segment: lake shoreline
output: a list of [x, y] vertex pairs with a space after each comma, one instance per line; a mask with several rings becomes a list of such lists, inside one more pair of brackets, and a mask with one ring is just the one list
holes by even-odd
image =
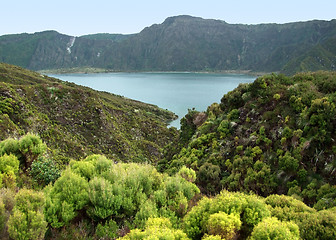
[[45, 75], [52, 74], [86, 74], [107, 73], [191, 73], [212, 74], [238, 74], [254, 76], [258, 77], [264, 75], [269, 74], [271, 73], [265, 72], [256, 72], [249, 70], [227, 70], [205, 71], [144, 71], [118, 71], [100, 68], [67, 68], [63, 69], [49, 69], [37, 71], [40, 73]]
[[60, 79], [64, 81], [71, 82], [97, 90], [107, 92], [138, 101], [155, 105], [162, 109], [165, 109], [176, 114], [179, 117], [168, 124], [179, 129], [180, 125], [180, 120], [188, 113], [188, 109], [194, 108], [198, 111], [205, 111], [211, 104], [219, 102], [223, 95], [237, 87], [241, 83], [249, 83], [255, 81], [255, 76], [243, 74], [238, 74], [228, 73], [224, 74], [214, 73], [168, 72], [135, 72], [131, 73], [123, 72], [117, 72], [113, 73], [95, 73], [87, 74], [83, 73], [59, 74], [49, 74], [48, 76]]

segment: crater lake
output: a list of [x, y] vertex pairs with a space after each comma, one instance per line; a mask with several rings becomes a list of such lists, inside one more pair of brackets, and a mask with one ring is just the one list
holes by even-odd
[[170, 110], [180, 117], [169, 125], [178, 128], [180, 127], [180, 119], [186, 115], [188, 110], [194, 108], [199, 111], [205, 111], [211, 104], [215, 102], [219, 103], [224, 94], [234, 89], [241, 83], [249, 83], [254, 81], [257, 77], [240, 74], [199, 73], [191, 73], [187, 72], [177, 73], [153, 73], [103, 73], [81, 74], [49, 74], [49, 76], [80, 85], [89, 87], [96, 90], [108, 92], [126, 97], [132, 99], [156, 105], [161, 108]]

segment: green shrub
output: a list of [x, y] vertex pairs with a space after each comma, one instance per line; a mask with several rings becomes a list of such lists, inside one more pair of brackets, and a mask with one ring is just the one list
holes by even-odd
[[190, 239], [200, 239], [207, 234], [211, 234], [209, 232], [208, 224], [210, 217], [214, 214], [221, 212], [230, 215], [239, 216], [239, 220], [241, 221], [240, 232], [243, 236], [248, 236], [255, 226], [264, 219], [270, 216], [270, 212], [264, 202], [256, 196], [243, 194], [244, 193], [234, 193], [226, 191], [223, 191], [212, 199], [204, 198], [194, 207], [187, 213], [184, 219], [184, 229]]
[[280, 94], [274, 94], [273, 97], [273, 99], [277, 100], [276, 101], [280, 100], [281, 97]]
[[16, 177], [19, 170], [19, 161], [16, 156], [11, 154], [10, 155], [4, 154], [6, 155], [0, 156], [0, 187], [5, 187], [14, 188], [16, 185]]
[[196, 175], [195, 171], [191, 169], [184, 166], [179, 170], [178, 175], [180, 176], [186, 180], [190, 182], [194, 182], [196, 179]]
[[227, 120], [234, 121], [235, 121], [239, 119], [239, 110], [237, 109], [232, 109], [228, 114], [227, 118], [229, 119]]
[[26, 168], [28, 169], [31, 165], [34, 160], [35, 160], [48, 149], [45, 143], [43, 143], [43, 142], [39, 136], [29, 133], [19, 139], [19, 149], [23, 156], [23, 162]]
[[21, 137], [22, 138], [18, 140], [10, 138], [9, 138], [1, 142], [0, 143], [0, 156], [4, 155], [5, 154], [9, 155], [12, 154], [16, 156], [19, 160], [22, 165], [27, 169], [31, 166], [32, 162], [35, 160], [47, 150], [47, 147], [45, 143], [43, 143], [39, 136], [29, 133], [25, 135]]
[[299, 226], [302, 239], [313, 240], [336, 239], [336, 221], [335, 210], [331, 209], [327, 209], [329, 210], [325, 210], [311, 214], [308, 214], [307, 212], [299, 214], [293, 221]]
[[58, 178], [52, 187], [46, 189], [47, 193], [46, 202], [46, 217], [47, 221], [51, 224], [51, 226], [56, 228], [61, 227], [68, 223], [77, 215], [77, 211], [82, 209], [88, 204], [89, 200], [88, 192], [89, 186], [88, 182], [82, 177], [81, 177], [67, 169], [60, 178]]
[[225, 120], [223, 120], [219, 125], [217, 129], [218, 132], [220, 132], [221, 137], [224, 138], [228, 137], [231, 133], [232, 131], [231, 123], [229, 121]]
[[170, 240], [190, 240], [182, 230], [177, 230], [172, 228], [172, 226], [170, 222], [167, 218], [149, 218], [146, 224], [146, 227], [144, 231], [142, 231], [138, 229], [131, 230], [125, 237], [118, 239], [129, 240], [155, 239]]
[[211, 215], [209, 217], [207, 225], [207, 230], [210, 235], [218, 235], [222, 237], [224, 239], [234, 239], [240, 229], [242, 223], [241, 223], [239, 215], [231, 214], [230, 215], [223, 212], [219, 212]]
[[204, 240], [222, 240], [221, 236], [217, 235], [216, 236], [212, 235], [206, 235], [201, 239]]
[[52, 159], [43, 157], [40, 157], [32, 163], [30, 171], [30, 175], [32, 176], [34, 180], [43, 186], [45, 186], [49, 184], [50, 183], [54, 183], [60, 176], [60, 171]]
[[221, 181], [221, 171], [220, 167], [211, 163], [207, 162], [200, 167], [197, 177], [197, 181], [198, 185], [202, 187], [204, 192], [213, 194], [220, 190], [221, 188], [220, 179]]
[[6, 211], [5, 205], [3, 201], [2, 197], [0, 197], [0, 232], [1, 234], [4, 230], [6, 221], [7, 220]]
[[71, 169], [73, 173], [75, 173], [84, 178], [87, 180], [89, 180], [94, 177], [95, 169], [94, 164], [90, 161], [79, 161], [71, 160], [69, 164]]
[[295, 223], [289, 222], [282, 222], [275, 218], [266, 218], [261, 222], [254, 228], [250, 238], [252, 240], [267, 240], [271, 239], [282, 240], [299, 240], [300, 238], [300, 233], [299, 228]]
[[4, 140], [1, 142], [0, 143], [0, 156], [7, 154], [8, 155], [13, 154], [19, 158], [21, 157], [21, 154], [19, 145], [18, 140], [11, 138], [7, 138], [9, 139]]
[[103, 178], [99, 177], [94, 177], [89, 183], [89, 187], [88, 194], [90, 201], [91, 205], [89, 209], [87, 210], [88, 214], [94, 218], [105, 219], [113, 215], [117, 215], [122, 203], [122, 197], [120, 189], [116, 186], [112, 184], [107, 180]]
[[309, 207], [301, 201], [298, 200], [290, 196], [280, 195], [271, 195], [266, 198], [265, 199], [265, 203], [270, 206], [270, 210], [272, 215], [282, 221], [290, 221], [296, 219], [300, 213], [305, 213], [305, 212], [309, 214], [317, 212], [315, 210]]
[[104, 238], [111, 239], [116, 239], [118, 236], [117, 232], [119, 228], [118, 224], [113, 220], [108, 220], [104, 225], [100, 223], [97, 225], [95, 235], [100, 239], [106, 239]]
[[151, 218], [158, 217], [158, 210], [156, 207], [155, 203], [151, 200], [147, 199], [140, 207], [139, 210], [136, 214], [135, 217], [134, 222], [138, 228], [144, 228], [148, 219]]
[[45, 220], [43, 211], [45, 202], [45, 199], [43, 193], [25, 189], [21, 189], [15, 197], [15, 205], [12, 213], [9, 219], [7, 224], [8, 228], [8, 232], [11, 238], [16, 239], [43, 239], [45, 233], [47, 229], [47, 223]]

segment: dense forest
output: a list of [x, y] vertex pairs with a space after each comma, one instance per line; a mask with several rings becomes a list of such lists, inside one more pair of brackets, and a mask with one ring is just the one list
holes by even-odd
[[238, 239], [336, 239], [336, 162], [335, 158], [336, 90], [336, 72], [299, 73], [291, 77], [273, 74], [260, 77], [250, 84], [243, 84], [223, 96], [219, 103], [213, 103], [204, 113], [191, 109], [181, 121], [181, 129], [167, 128], [167, 122], [174, 118], [174, 114], [153, 106], [68, 83], [11, 65], [1, 64], [0, 69], [0, 235], [1, 239], [199, 239], [209, 240]]
[[301, 71], [329, 70], [334, 71], [336, 67], [336, 20], [299, 22], [283, 24], [260, 24], [256, 25], [230, 24], [223, 21], [187, 16], [168, 17], [163, 23], [144, 28], [140, 33], [127, 35], [115, 34], [94, 34], [77, 37], [61, 34], [55, 31], [48, 31], [31, 34], [26, 33], [0, 36], [0, 61], [34, 70], [61, 69], [65, 67], [64, 71], [93, 71], [97, 68], [101, 71], [224, 71], [228, 70], [260, 72], [279, 72], [290, 74]]

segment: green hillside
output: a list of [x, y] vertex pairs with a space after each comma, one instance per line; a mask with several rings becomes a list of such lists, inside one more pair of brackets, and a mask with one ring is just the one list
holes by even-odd
[[0, 120], [0, 141], [10, 137], [18, 137], [30, 132], [37, 134], [46, 142], [53, 156], [67, 161], [71, 158], [78, 159], [93, 153], [100, 153], [117, 160], [150, 162], [160, 158], [162, 149], [174, 136], [175, 132], [166, 128], [168, 122], [176, 117], [173, 113], [160, 109], [155, 106], [142, 103], [104, 92], [100, 92], [73, 84], [65, 82], [7, 64], [0, 64], [0, 109], [1, 113]]
[[251, 84], [243, 84], [223, 97], [220, 104], [214, 104], [209, 107], [206, 113], [199, 113], [191, 110], [181, 122], [180, 149], [167, 153], [167, 158], [161, 161], [160, 169], [172, 173], [177, 172], [183, 165], [195, 170], [197, 177], [196, 183], [206, 194], [216, 194], [223, 188], [232, 191], [254, 192], [259, 195], [266, 196], [273, 194], [287, 194], [302, 200], [307, 204], [318, 209], [336, 206], [335, 196], [336, 168], [334, 139], [336, 139], [335, 96], [336, 76], [335, 72], [319, 72], [315, 73], [299, 74], [287, 78], [283, 75], [266, 75], [257, 79]]
[[290, 74], [294, 74], [296, 72], [302, 72], [322, 70], [336, 70], [336, 38], [331, 38], [321, 44], [319, 44], [315, 47], [303, 54], [299, 57], [295, 58], [285, 65], [283, 71]]
[[198, 18], [189, 16], [168, 17], [163, 23], [144, 28], [140, 33], [127, 35], [115, 34], [94, 34], [77, 37], [68, 36], [52, 31], [29, 34], [5, 35], [0, 37], [0, 61], [35, 70], [61, 69], [78, 68], [97, 68], [109, 71], [221, 71], [230, 70], [260, 72], [283, 72], [287, 74], [293, 74], [298, 71], [335, 70], [335, 61], [334, 40], [336, 36], [336, 20], [299, 22], [283, 24], [260, 24], [256, 25], [230, 24], [224, 21]]
[[335, 139], [336, 109], [335, 104], [336, 72], [322, 72], [299, 74], [289, 77], [274, 74], [261, 77], [250, 84], [243, 84], [222, 97], [220, 104], [213, 104], [203, 113], [192, 110], [181, 120], [181, 130], [167, 129], [166, 122], [174, 118], [174, 114], [153, 106], [55, 79], [11, 65], [0, 63], [0, 239], [109, 239], [130, 240], [161, 239], [174, 240], [269, 239], [296, 240], [336, 239]]

